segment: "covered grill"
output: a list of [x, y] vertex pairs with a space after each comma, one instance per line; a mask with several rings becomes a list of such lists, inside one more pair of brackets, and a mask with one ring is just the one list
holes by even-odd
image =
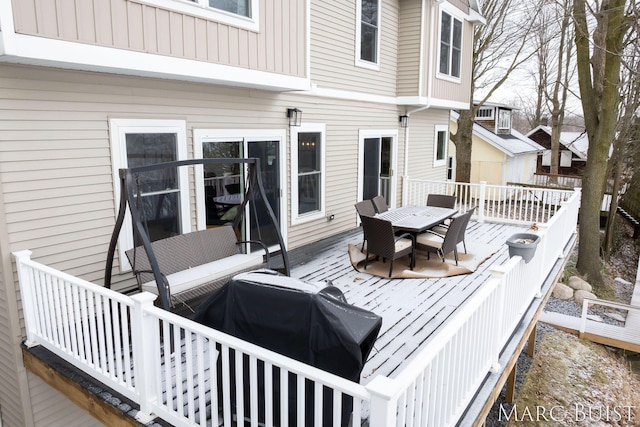
[[[237, 275], [220, 290], [201, 305], [195, 315], [194, 320], [213, 328], [353, 381], [358, 382], [364, 365], [380, 330], [382, 319], [374, 313], [348, 304], [341, 291], [332, 285], [324, 283], [310, 283], [278, 274], [270, 270], [260, 270]], [[291, 374], [289, 380], [289, 420], [296, 420], [296, 380]], [[274, 384], [271, 391], [264, 390], [263, 373], [259, 375], [259, 396], [271, 392], [274, 397], [274, 413], [279, 417], [279, 384]], [[307, 384], [305, 410], [307, 421], [313, 420], [313, 389]], [[325, 390], [324, 420], [328, 423], [331, 419], [331, 390]], [[352, 405], [351, 401], [343, 401], [343, 424], [347, 425]], [[260, 402], [260, 422], [264, 416], [264, 402]]]

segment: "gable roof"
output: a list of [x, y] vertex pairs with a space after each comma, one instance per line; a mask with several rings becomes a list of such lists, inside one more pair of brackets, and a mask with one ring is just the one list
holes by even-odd
[[[473, 128], [473, 134], [484, 140], [510, 157], [512, 157], [524, 154], [542, 152], [545, 148], [521, 133], [513, 129], [511, 130], [511, 134], [496, 134], [490, 131], [475, 122]], [[456, 122], [460, 114], [452, 110], [450, 113], [450, 119]]]
[[[574, 154], [581, 159], [585, 160], [587, 159], [588, 145], [588, 138], [585, 132], [561, 132], [560, 137], [560, 143]], [[532, 135], [538, 131], [542, 131], [551, 136], [552, 130], [550, 126], [546, 126], [540, 125], [527, 133], [526, 136]]]

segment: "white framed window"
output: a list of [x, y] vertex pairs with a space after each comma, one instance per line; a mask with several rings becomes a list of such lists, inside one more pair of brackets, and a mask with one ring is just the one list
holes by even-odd
[[447, 153], [448, 137], [448, 126], [444, 125], [436, 125], [435, 128], [434, 153], [434, 158], [433, 167], [446, 166]]
[[453, 156], [449, 156], [447, 162], [447, 180], [452, 181], [450, 180], [454, 180], [454, 176], [455, 160]]
[[486, 119], [490, 120], [494, 118], [494, 108], [488, 107], [480, 107], [476, 112], [475, 118], [480, 119]]
[[357, 7], [356, 14], [357, 18], [356, 29], [356, 65], [368, 68], [378, 69], [379, 65], [380, 16], [380, 0], [356, 0]]
[[507, 129], [511, 129], [511, 112], [510, 110], [500, 109], [498, 113], [498, 129], [504, 130]]
[[441, 11], [440, 24], [439, 58], [438, 63], [439, 64], [438, 71], [440, 75], [447, 76], [455, 79], [459, 79], [461, 75], [462, 43], [462, 21], [456, 18], [451, 14], [445, 11]]
[[297, 224], [325, 217], [325, 124], [304, 124], [299, 127], [292, 128], [291, 133], [291, 224]]
[[[119, 169], [136, 167], [171, 161], [183, 160], [187, 159], [186, 132], [186, 121], [180, 120], [111, 119], [110, 124], [110, 140], [111, 144], [115, 200], [120, 201], [120, 186]], [[191, 231], [188, 178], [187, 167], [177, 170], [160, 170], [142, 174], [137, 177], [134, 187], [136, 203], [144, 224], [152, 241]], [[124, 252], [141, 243], [134, 240], [131, 216], [127, 213], [119, 238], [118, 247], [121, 270], [126, 271], [131, 268]]]
[[149, 5], [164, 9], [199, 17], [253, 31], [259, 31], [259, 0], [128, 0], [134, 2]]
[[572, 165], [572, 152], [568, 150], [561, 150], [560, 153], [560, 166], [563, 167], [571, 167]]

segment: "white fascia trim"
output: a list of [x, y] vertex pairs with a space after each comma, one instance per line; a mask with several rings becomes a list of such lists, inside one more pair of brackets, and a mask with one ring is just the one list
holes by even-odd
[[410, 106], [429, 106], [429, 108], [456, 109], [469, 109], [469, 104], [465, 102], [454, 101], [445, 99], [434, 98], [430, 98], [422, 96], [405, 96], [397, 97], [393, 96], [375, 95], [368, 93], [319, 87], [314, 84], [309, 91], [298, 92], [296, 94], [328, 98], [383, 104]]
[[394, 96], [374, 95], [368, 93], [327, 88], [319, 87], [312, 85], [311, 89], [304, 94], [320, 97], [348, 100], [385, 104], [390, 104], [397, 105], [398, 101], [398, 98]]
[[397, 100], [398, 105], [417, 106], [427, 106], [427, 104], [430, 108], [451, 109], [458, 110], [462, 109], [463, 110], [469, 109], [469, 104], [465, 102], [455, 101], [444, 99], [436, 98], [432, 98], [417, 96], [405, 96], [401, 97], [398, 97]]
[[299, 90], [309, 90], [311, 80], [307, 77], [298, 77], [211, 63], [189, 59], [137, 52], [119, 49], [24, 35], [11, 34], [11, 43], [3, 44], [5, 49], [0, 52], [0, 61], [81, 70], [177, 80], [282, 91]]
[[472, 23], [475, 25], [485, 25], [487, 21], [486, 22], [486, 18], [476, 11], [472, 9], [469, 14], [467, 19]]

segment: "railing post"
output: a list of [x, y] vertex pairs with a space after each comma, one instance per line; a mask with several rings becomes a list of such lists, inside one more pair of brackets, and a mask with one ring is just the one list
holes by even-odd
[[154, 369], [160, 364], [159, 356], [160, 352], [159, 345], [159, 328], [157, 319], [147, 313], [152, 306], [157, 296], [147, 292], [142, 292], [131, 297], [134, 303], [132, 310], [132, 349], [136, 382], [136, 390], [139, 397], [140, 410], [136, 415], [136, 419], [145, 425], [156, 417], [151, 410], [151, 402], [158, 402], [160, 391]]
[[39, 344], [35, 341], [36, 316], [37, 307], [34, 301], [34, 295], [32, 277], [24, 263], [31, 260], [32, 251], [28, 250], [13, 252], [16, 263], [19, 284], [23, 307], [23, 311], [26, 333], [26, 339], [24, 344], [28, 347], [32, 347]]
[[384, 376], [380, 375], [375, 377], [366, 387], [371, 394], [369, 423], [369, 427], [387, 427], [396, 425], [396, 417], [397, 395], [395, 395], [395, 386], [394, 381]]
[[495, 373], [499, 372], [501, 368], [499, 361], [500, 354], [502, 347], [504, 337], [505, 313], [505, 307], [508, 302], [506, 301], [505, 278], [507, 271], [504, 264], [500, 265], [495, 265], [490, 267], [489, 270], [493, 279], [499, 282], [498, 288], [499, 290], [499, 303], [495, 315], [493, 319], [495, 322], [493, 326], [494, 330], [499, 330], [500, 334], [489, 334], [493, 339], [492, 347], [494, 350], [494, 360], [491, 367], [491, 371]]
[[[545, 274], [549, 272], [555, 263], [555, 259], [562, 257], [564, 248], [566, 242], [564, 238], [560, 239], [563, 246], [556, 247], [557, 239], [551, 239], [549, 233], [549, 223], [538, 224], [538, 229], [536, 233], [540, 238], [540, 242], [536, 251], [535, 259], [536, 258], [540, 259], [539, 264], [542, 267], [537, 271], [543, 271]], [[542, 276], [537, 278], [539, 286], [536, 294], [536, 298], [540, 298], [542, 295], [542, 287], [546, 278], [547, 277]], [[553, 254], [553, 261], [548, 261], [547, 254], [551, 251], [556, 251]], [[566, 210], [558, 210], [566, 213]], [[539, 251], [543, 252], [540, 254], [536, 253]]]
[[479, 191], [478, 210], [477, 208], [478, 215], [477, 222], [484, 222], [485, 218], [485, 209], [486, 193], [486, 189], [487, 181], [480, 181]]

